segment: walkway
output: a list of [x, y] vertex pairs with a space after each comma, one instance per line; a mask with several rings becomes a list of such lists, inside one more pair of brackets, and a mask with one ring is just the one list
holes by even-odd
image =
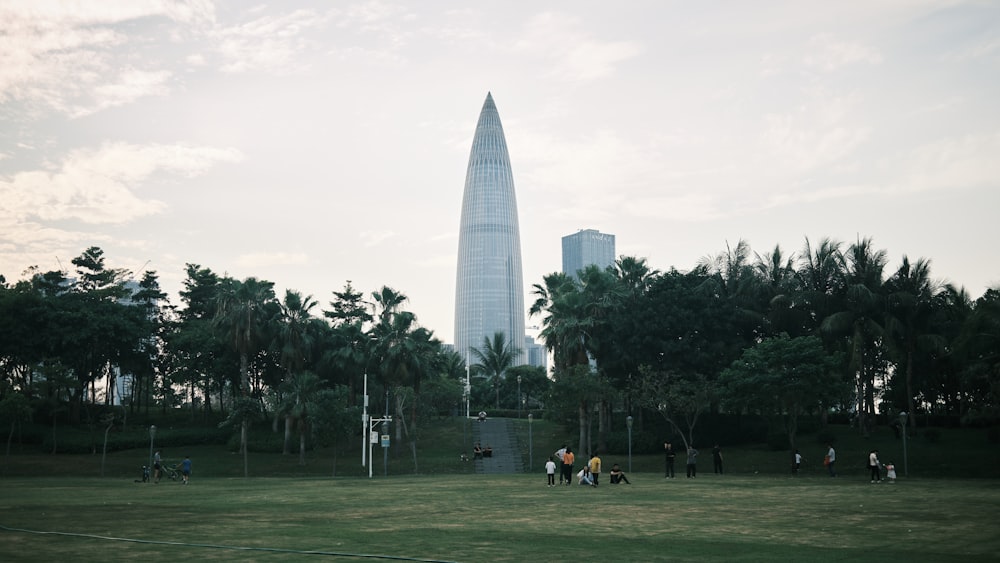
[[491, 446], [493, 450], [492, 457], [474, 460], [476, 474], [508, 474], [524, 472], [523, 461], [516, 434], [513, 420], [507, 418], [489, 419], [482, 422], [471, 420], [473, 444], [480, 443], [482, 447]]

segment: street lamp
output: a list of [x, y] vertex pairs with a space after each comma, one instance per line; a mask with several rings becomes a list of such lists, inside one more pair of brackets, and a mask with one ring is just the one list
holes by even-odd
[[632, 473], [632, 436], [633, 418], [630, 414], [626, 419], [628, 431], [629, 472]]
[[151, 425], [149, 430], [150, 438], [149, 465], [146, 467], [152, 468], [154, 440], [156, 432], [156, 425]]
[[532, 432], [532, 425], [533, 415], [529, 412], [527, 416], [529, 425], [529, 474], [533, 465], [533, 455]]
[[908, 412], [902, 411], [899, 416], [900, 422], [902, 426], [903, 443], [904, 457], [904, 476], [908, 477], [907, 449], [907, 424]]
[[518, 400], [518, 417], [520, 420], [521, 412], [521, 401], [522, 403], [521, 387], [522, 375], [517, 375], [518, 392], [517, 396]]

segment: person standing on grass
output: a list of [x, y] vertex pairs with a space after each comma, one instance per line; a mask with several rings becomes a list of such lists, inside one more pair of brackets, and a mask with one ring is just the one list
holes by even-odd
[[833, 444], [828, 444], [828, 451], [826, 456], [823, 462], [827, 465], [830, 477], [836, 477], [837, 475], [835, 469], [836, 454], [835, 450], [832, 445]]
[[687, 462], [686, 466], [687, 470], [687, 478], [696, 478], [696, 464], [697, 456], [699, 452], [692, 443], [687, 450]]
[[575, 461], [575, 457], [570, 447], [567, 447], [562, 459], [562, 475], [565, 481], [566, 485], [571, 485], [573, 478], [573, 466]]
[[723, 474], [723, 459], [720, 446], [716, 443], [713, 448], [712, 452], [714, 473], [717, 474]]
[[180, 463], [180, 468], [182, 475], [182, 480], [184, 485], [188, 484], [191, 472], [192, 466], [192, 462], [189, 456], [185, 456], [185, 459]]
[[869, 453], [868, 462], [871, 475], [871, 483], [877, 483], [881, 481], [880, 463], [878, 459], [878, 449], [874, 449]]
[[551, 487], [555, 486], [555, 479], [556, 465], [554, 461], [554, 457], [551, 455], [545, 465], [545, 468], [547, 476], [547, 486]]
[[597, 487], [599, 484], [599, 477], [601, 470], [601, 459], [596, 452], [595, 453], [589, 462], [589, 467], [590, 473], [592, 478], [593, 486]]
[[802, 464], [803, 458], [798, 449], [795, 449], [793, 456], [794, 458], [793, 463], [793, 467], [792, 471], [794, 475], [798, 475]]
[[675, 478], [674, 467], [676, 452], [673, 448], [671, 442], [668, 441], [664, 443], [665, 457], [665, 478], [669, 478], [671, 479]]
[[153, 476], [154, 483], [158, 483], [160, 479], [161, 475], [161, 463], [162, 463], [160, 451], [158, 450], [154, 453], [153, 462], [153, 467], [154, 471]]
[[563, 472], [561, 466], [562, 465], [564, 456], [566, 452], [567, 448], [566, 444], [562, 444], [559, 450], [554, 453], [555, 458], [557, 459], [560, 466], [559, 477], [559, 485], [563, 484]]

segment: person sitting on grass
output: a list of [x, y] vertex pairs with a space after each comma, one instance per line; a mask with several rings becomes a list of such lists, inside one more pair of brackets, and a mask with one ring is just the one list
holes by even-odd
[[618, 484], [622, 482], [626, 484], [631, 484], [627, 477], [622, 471], [619, 464], [614, 464], [610, 472], [610, 480], [611, 484]]
[[583, 469], [582, 469], [576, 474], [579, 480], [578, 485], [587, 485], [594, 486], [588, 465], [584, 465]]

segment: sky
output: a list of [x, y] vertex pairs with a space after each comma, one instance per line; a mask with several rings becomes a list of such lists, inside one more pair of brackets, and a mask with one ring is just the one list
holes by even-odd
[[240, 279], [252, 276], [272, 281], [280, 298], [288, 288], [312, 296], [323, 310], [347, 282], [367, 295], [387, 284], [410, 298], [405, 307], [443, 342], [452, 342], [458, 233], [466, 166], [480, 108], [491, 91], [506, 133], [517, 194], [527, 306], [532, 285], [561, 267], [561, 237], [586, 228], [616, 235], [617, 254], [645, 258], [655, 270], [686, 270], [744, 240], [762, 256], [778, 245], [789, 254], [827, 237], [849, 244], [865, 237], [888, 254], [887, 276], [904, 257], [930, 259], [933, 278], [965, 287], [973, 299], [1000, 282], [1000, 1], [927, 0], [697, 2], [675, 1], [320, 1], [104, 0], [98, 1], [0, 0], [0, 274], [16, 282], [28, 268], [72, 270], [71, 260], [92, 245], [103, 249], [108, 267], [155, 272], [176, 306], [188, 262]]

